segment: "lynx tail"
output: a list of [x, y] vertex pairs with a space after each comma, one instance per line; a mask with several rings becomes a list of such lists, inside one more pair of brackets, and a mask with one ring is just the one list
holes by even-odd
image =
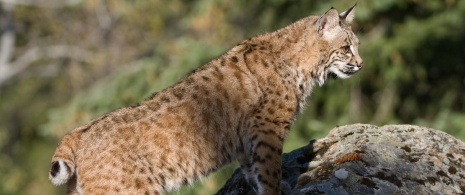
[[75, 173], [74, 152], [75, 146], [75, 142], [70, 134], [67, 134], [64, 138], [60, 143], [56, 150], [51, 163], [51, 167], [49, 171], [49, 180], [55, 185], [61, 185], [68, 182], [68, 181]]

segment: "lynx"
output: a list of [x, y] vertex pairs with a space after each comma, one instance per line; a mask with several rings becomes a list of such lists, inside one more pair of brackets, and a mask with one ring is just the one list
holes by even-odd
[[276, 31], [251, 38], [242, 42], [223, 55], [202, 66], [173, 86], [153, 95], [139, 104], [114, 111], [68, 133], [59, 144], [52, 159], [49, 178], [54, 185], [68, 184], [68, 194], [162, 194], [186, 184], [190, 184], [234, 160], [238, 161], [249, 184], [257, 194], [281, 194], [281, 159], [283, 142], [297, 115], [303, 107], [314, 86], [323, 84], [330, 74], [346, 79], [362, 69], [363, 63], [358, 53], [359, 41], [351, 29], [350, 25], [354, 17], [355, 6], [339, 14], [336, 9], [332, 8], [321, 16], [309, 16]]

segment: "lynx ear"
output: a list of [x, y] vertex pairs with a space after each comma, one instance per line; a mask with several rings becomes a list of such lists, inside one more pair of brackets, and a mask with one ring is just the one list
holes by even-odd
[[329, 10], [318, 19], [317, 24], [318, 28], [317, 31], [319, 35], [322, 35], [330, 31], [335, 27], [339, 25], [339, 16], [337, 11], [332, 6], [330, 10]]
[[341, 19], [341, 20], [345, 20], [348, 24], [351, 24], [354, 18], [355, 12], [355, 8], [357, 4], [354, 5], [354, 6], [343, 12], [339, 15]]
[[339, 26], [339, 15], [336, 10], [332, 6], [328, 11], [319, 18], [317, 22], [317, 31], [319, 36], [324, 38], [325, 39], [332, 39], [337, 33], [337, 28], [335, 28]]

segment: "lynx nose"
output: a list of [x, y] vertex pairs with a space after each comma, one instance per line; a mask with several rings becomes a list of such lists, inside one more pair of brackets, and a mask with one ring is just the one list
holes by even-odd
[[361, 63], [357, 63], [356, 65], [358, 68], [362, 68], [363, 66], [363, 62], [359, 62]]

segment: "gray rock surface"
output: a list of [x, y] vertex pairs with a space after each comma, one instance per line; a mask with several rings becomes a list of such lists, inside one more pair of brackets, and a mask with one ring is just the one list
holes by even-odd
[[[465, 194], [465, 143], [443, 132], [427, 128], [409, 125], [389, 125], [380, 127], [362, 124], [355, 124], [335, 128], [331, 130], [327, 137], [317, 140], [312, 140], [309, 145], [295, 150], [283, 156], [283, 183], [287, 183], [283, 192], [290, 194]], [[243, 178], [240, 170], [236, 170], [232, 177], [217, 194], [254, 194]]]

